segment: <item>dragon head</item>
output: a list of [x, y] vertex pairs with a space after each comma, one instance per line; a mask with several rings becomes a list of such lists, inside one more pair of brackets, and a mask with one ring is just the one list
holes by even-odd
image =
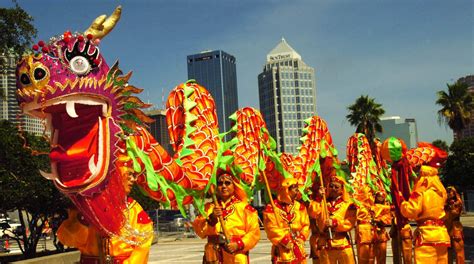
[[[23, 57], [17, 65], [17, 97], [23, 113], [42, 119], [46, 128], [50, 133], [51, 152], [50, 150], [51, 173], [42, 172], [42, 176], [54, 181], [57, 188], [70, 197], [87, 219], [105, 234], [116, 234], [124, 220], [116, 213], [124, 208], [125, 198], [122, 182], [123, 174], [132, 173], [131, 164], [126, 158], [124, 139], [137, 125], [150, 120], [138, 109], [148, 106], [132, 95], [142, 90], [127, 84], [131, 74], [123, 76], [116, 63], [112, 68], [108, 66], [98, 47], [101, 38], [111, 31], [120, 17], [121, 7], [118, 7], [108, 19], [103, 16], [97, 18], [85, 33], [72, 33], [68, 31], [57, 37], [52, 37], [48, 43], [41, 41], [33, 47], [34, 54]], [[117, 221], [107, 220], [112, 215]]]

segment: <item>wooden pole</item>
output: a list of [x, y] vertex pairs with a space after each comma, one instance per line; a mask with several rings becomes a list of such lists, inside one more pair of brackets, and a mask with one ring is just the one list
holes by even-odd
[[[223, 233], [225, 237], [227, 245], [230, 242], [224, 220], [222, 216], [222, 215], [218, 217], [218, 219], [220, 223]], [[215, 192], [214, 185], [211, 184], [210, 188], [211, 190], [213, 201], [215, 206], [218, 206], [218, 203]]]
[[275, 216], [276, 221], [278, 226], [281, 227], [280, 220], [279, 216], [276, 211], [276, 207], [274, 203], [274, 201], [272, 197], [269, 185], [268, 180], [264, 171], [261, 171], [263, 177], [265, 182], [265, 185], [269, 199], [273, 209], [273, 212]]

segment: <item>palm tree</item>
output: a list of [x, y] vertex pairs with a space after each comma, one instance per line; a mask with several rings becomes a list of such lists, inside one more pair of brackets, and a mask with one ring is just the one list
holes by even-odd
[[443, 123], [449, 126], [454, 132], [455, 136], [460, 136], [461, 130], [465, 128], [470, 121], [472, 113], [474, 109], [474, 105], [473, 98], [472, 94], [468, 90], [468, 84], [457, 82], [453, 84], [447, 84], [448, 90], [447, 92], [443, 90], [437, 92], [437, 99], [436, 103], [442, 107], [438, 112], [438, 121], [441, 125]]
[[383, 128], [379, 122], [381, 117], [386, 111], [382, 108], [382, 104], [376, 103], [374, 98], [369, 98], [369, 96], [362, 95], [356, 99], [355, 103], [347, 107], [349, 113], [346, 117], [351, 125], [356, 127], [356, 133], [361, 133], [365, 134], [372, 147], [375, 136], [375, 132], [382, 132]]

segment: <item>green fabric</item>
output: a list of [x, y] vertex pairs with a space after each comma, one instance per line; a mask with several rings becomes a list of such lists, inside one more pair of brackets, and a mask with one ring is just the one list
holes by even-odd
[[397, 161], [401, 159], [402, 155], [402, 145], [399, 139], [398, 139], [394, 137], [390, 137], [389, 139], [389, 143], [388, 145], [390, 157], [392, 161]]

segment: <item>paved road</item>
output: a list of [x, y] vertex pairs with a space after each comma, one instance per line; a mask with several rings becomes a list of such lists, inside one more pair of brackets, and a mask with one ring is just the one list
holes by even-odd
[[[167, 237], [163, 236], [159, 238], [157, 244], [152, 245], [150, 253], [149, 263], [154, 264], [177, 263], [202, 264], [203, 249], [206, 241], [196, 238], [184, 238], [175, 234]], [[474, 214], [461, 219], [464, 226], [465, 238], [465, 246], [467, 263], [474, 263]], [[255, 248], [250, 252], [251, 263], [270, 263], [270, 252], [271, 244], [262, 230], [261, 239]], [[38, 252], [42, 251], [46, 248], [48, 250], [55, 250], [50, 239], [45, 241], [40, 241], [38, 245]], [[387, 263], [392, 263], [392, 253], [390, 244], [388, 242]], [[11, 254], [20, 253], [18, 247], [15, 243], [11, 243]], [[309, 245], [307, 242], [307, 252], [309, 252]], [[0, 256], [5, 255], [9, 254], [0, 254]]]
[[[178, 240], [173, 236], [171, 237], [161, 237], [158, 239], [158, 243], [152, 246], [150, 253], [149, 263], [152, 264], [178, 263], [189, 264], [198, 264], [202, 263], [203, 249], [206, 241], [198, 238], [178, 238]], [[255, 248], [250, 253], [250, 263], [270, 263], [270, 252], [271, 244], [267, 238], [265, 233], [263, 230], [261, 234], [261, 239]], [[467, 263], [474, 263], [474, 214], [473, 216], [463, 217], [461, 220], [465, 227], [465, 246]], [[390, 243], [388, 243], [387, 256], [387, 263], [392, 263], [392, 252]], [[306, 244], [308, 254], [309, 252], [309, 243]]]

